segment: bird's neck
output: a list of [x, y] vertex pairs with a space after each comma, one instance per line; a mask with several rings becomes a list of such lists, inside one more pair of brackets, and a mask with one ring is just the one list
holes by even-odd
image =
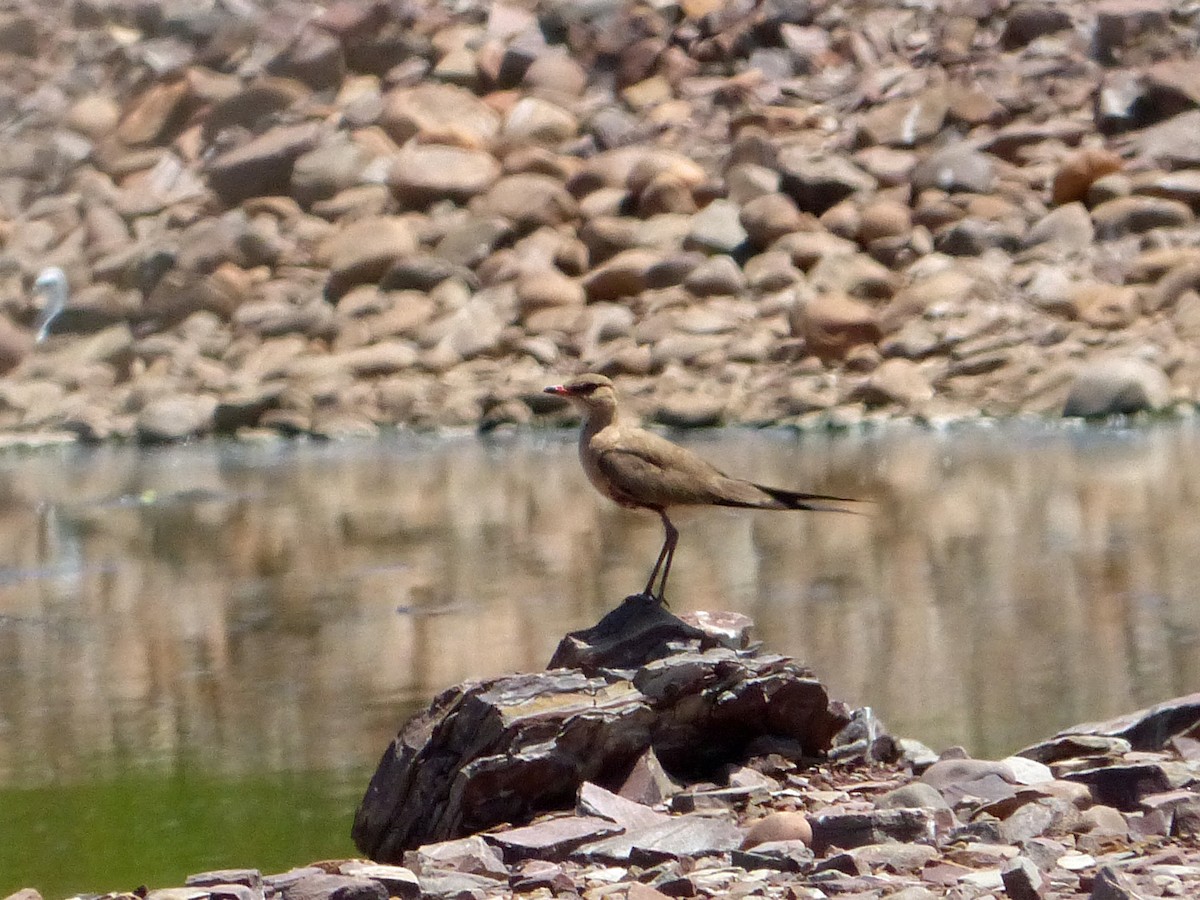
[[618, 418], [617, 410], [615, 406], [610, 407], [592, 408], [587, 411], [583, 427], [582, 438], [585, 442], [605, 428], [616, 423]]

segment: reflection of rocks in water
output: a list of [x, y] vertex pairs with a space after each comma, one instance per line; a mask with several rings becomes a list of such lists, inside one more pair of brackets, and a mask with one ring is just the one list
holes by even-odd
[[[645, 576], [644, 565], [662, 541], [658, 519], [611, 509], [580, 484], [575, 448], [565, 434], [527, 439], [405, 439], [390, 443], [274, 448], [196, 447], [144, 454], [111, 449], [0, 457], [0, 611], [12, 624], [0, 628], [6, 665], [0, 668], [0, 709], [12, 726], [0, 734], [0, 779], [46, 770], [42, 747], [58, 746], [57, 775], [79, 773], [85, 757], [113, 760], [117, 717], [154, 736], [132, 756], [158, 762], [198, 745], [215, 767], [369, 766], [396, 724], [380, 707], [428, 699], [449, 684], [542, 666], [561, 635], [595, 618]], [[870, 515], [822, 520], [714, 513], [682, 518], [673, 590], [695, 608], [730, 608], [753, 616], [776, 649], [807, 661], [838, 696], [871, 703], [891, 726], [937, 745], [966, 740], [974, 752], [1006, 751], [1085, 715], [1096, 718], [1200, 686], [1196, 553], [1200, 530], [1193, 511], [1200, 489], [1194, 428], [1178, 426], [1147, 432], [1002, 428], [937, 435], [915, 429], [832, 439], [767, 432], [696, 436], [701, 454], [724, 468], [876, 499]]]

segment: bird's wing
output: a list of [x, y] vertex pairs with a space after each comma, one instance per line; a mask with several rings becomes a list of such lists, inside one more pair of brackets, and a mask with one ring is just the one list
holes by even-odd
[[654, 434], [640, 430], [622, 434], [619, 439], [595, 447], [597, 467], [615, 490], [633, 504], [656, 507], [714, 502], [712, 487], [724, 477], [720, 471], [690, 451]]

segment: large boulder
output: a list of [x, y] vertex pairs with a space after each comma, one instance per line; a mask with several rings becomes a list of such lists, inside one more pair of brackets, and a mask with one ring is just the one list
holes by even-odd
[[504, 676], [449, 688], [406, 724], [388, 747], [357, 811], [352, 834], [359, 850], [379, 862], [401, 862], [404, 851], [428, 842], [465, 835], [504, 822], [524, 821], [545, 810], [568, 808], [585, 780], [615, 788], [625, 780], [637, 760], [650, 748], [669, 770], [694, 776], [715, 773], [721, 766], [741, 760], [755, 739], [771, 739], [805, 757], [823, 756], [849, 718], [807, 669], [784, 657], [737, 648], [743, 643], [720, 631], [682, 622], [656, 603], [633, 596], [590, 630], [567, 636], [545, 673]]

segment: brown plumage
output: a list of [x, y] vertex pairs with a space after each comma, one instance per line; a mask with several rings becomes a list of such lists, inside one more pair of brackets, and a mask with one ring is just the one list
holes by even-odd
[[[664, 602], [665, 588], [679, 534], [666, 513], [673, 506], [708, 505], [760, 509], [850, 511], [839, 504], [856, 502], [847, 498], [779, 489], [728, 476], [695, 454], [654, 433], [620, 420], [614, 386], [606, 376], [586, 373], [566, 383], [545, 388], [545, 392], [568, 398], [582, 410], [584, 418], [579, 444], [580, 459], [589, 480], [598, 491], [623, 507], [652, 510], [660, 515], [665, 531], [664, 543], [642, 595]], [[653, 588], [661, 570], [661, 580], [656, 594]]]

